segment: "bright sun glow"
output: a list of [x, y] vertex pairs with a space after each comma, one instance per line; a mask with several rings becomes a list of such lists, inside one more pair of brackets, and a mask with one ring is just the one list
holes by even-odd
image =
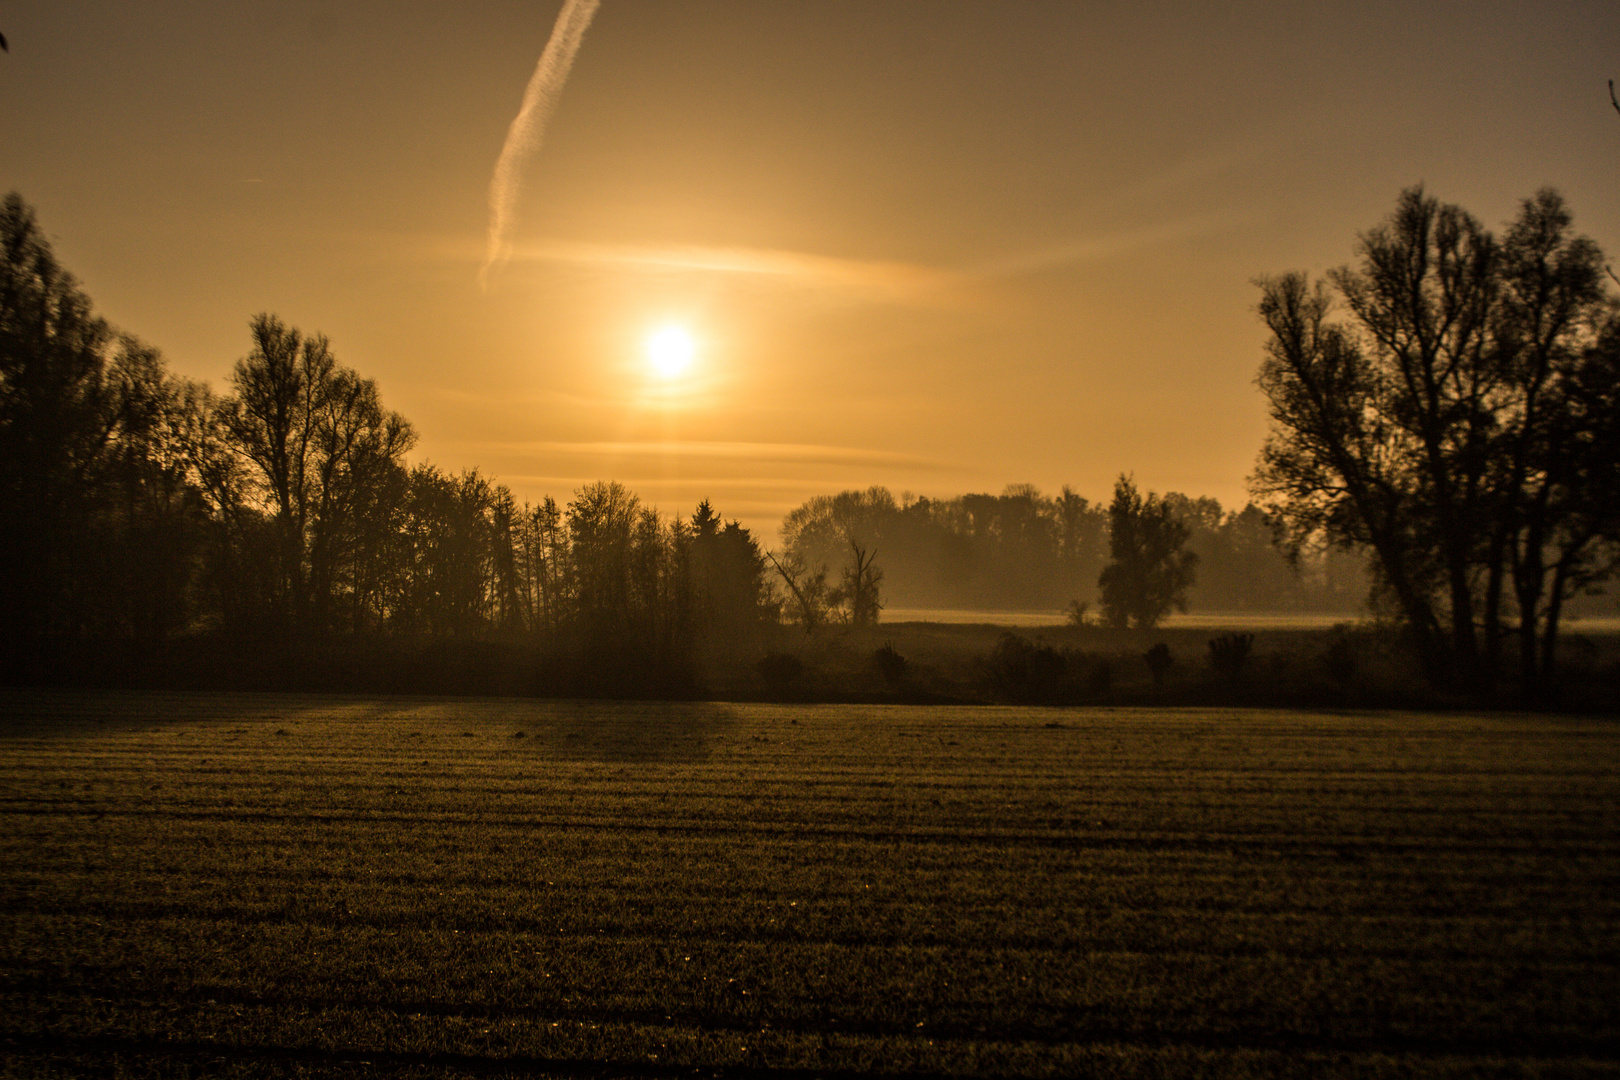
[[665, 379], [672, 379], [682, 374], [690, 367], [696, 352], [696, 342], [684, 328], [674, 325], [666, 325], [649, 334], [644, 343], [644, 350], [654, 372]]

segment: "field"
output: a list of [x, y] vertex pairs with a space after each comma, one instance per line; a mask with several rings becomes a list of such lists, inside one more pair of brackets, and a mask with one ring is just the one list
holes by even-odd
[[820, 1076], [888, 1074], [1047, 1076], [1620, 1076], [1620, 722], [1593, 718], [1261, 711], [575, 702], [0, 691], [0, 1076]]

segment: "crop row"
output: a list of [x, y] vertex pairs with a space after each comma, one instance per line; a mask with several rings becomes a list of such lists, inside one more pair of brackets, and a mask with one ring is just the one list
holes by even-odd
[[[0, 1072], [426, 1075], [689, 1075], [691, 1069], [811, 1076], [869, 1071], [977, 1075], [1419, 1075], [1620, 1075], [1620, 732], [1605, 723], [1527, 718], [680, 706], [338, 701], [176, 697], [91, 697], [0, 701]], [[627, 760], [664, 738], [680, 752]]]

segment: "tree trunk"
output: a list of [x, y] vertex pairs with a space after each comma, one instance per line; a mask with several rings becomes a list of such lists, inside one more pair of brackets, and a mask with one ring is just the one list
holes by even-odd
[[1542, 640], [1542, 652], [1540, 675], [1544, 685], [1550, 685], [1556, 670], [1556, 653], [1560, 613], [1568, 577], [1569, 561], [1561, 559], [1554, 569], [1553, 582], [1548, 601]]

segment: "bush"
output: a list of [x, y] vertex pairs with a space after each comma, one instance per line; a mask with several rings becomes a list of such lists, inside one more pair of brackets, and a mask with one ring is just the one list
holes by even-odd
[[1240, 677], [1250, 655], [1254, 641], [1254, 635], [1250, 633], [1236, 633], [1212, 639], [1208, 643], [1210, 666], [1219, 674], [1235, 682]]
[[895, 650], [891, 643], [886, 643], [873, 653], [873, 661], [886, 683], [892, 687], [896, 686], [904, 679], [907, 669], [907, 660]]
[[1113, 664], [1107, 661], [1099, 661], [1085, 679], [1085, 687], [1100, 698], [1105, 698], [1113, 688]]
[[804, 666], [799, 657], [793, 654], [772, 652], [765, 655], [755, 664], [755, 668], [767, 686], [775, 691], [793, 686], [802, 678]]
[[1143, 655], [1143, 660], [1147, 665], [1152, 675], [1155, 687], [1162, 687], [1166, 674], [1173, 663], [1173, 658], [1167, 643], [1161, 642], [1156, 644]]
[[1053, 701], [1060, 692], [1066, 666], [1063, 656], [1049, 645], [1029, 641], [1012, 633], [1004, 633], [992, 651], [986, 663], [991, 688], [1001, 695], [1019, 702]]
[[1329, 676], [1333, 681], [1341, 686], [1346, 685], [1356, 678], [1359, 666], [1357, 652], [1353, 640], [1345, 635], [1336, 638], [1323, 655], [1322, 660]]

